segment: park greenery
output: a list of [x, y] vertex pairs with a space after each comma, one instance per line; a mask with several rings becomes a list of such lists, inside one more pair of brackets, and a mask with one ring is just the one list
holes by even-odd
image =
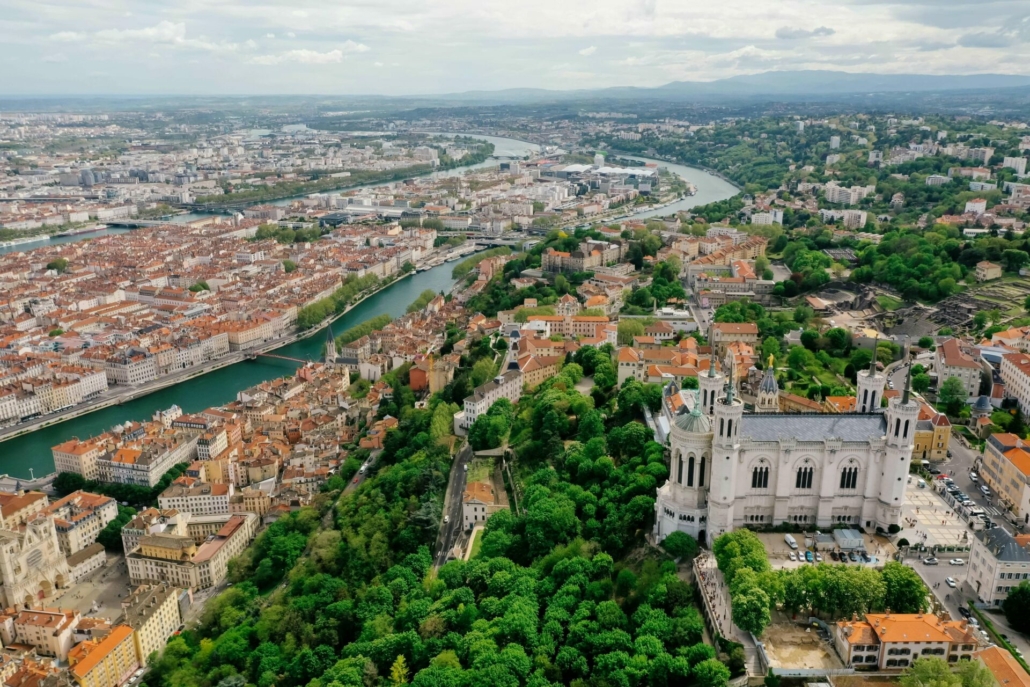
[[63, 472], [58, 474], [52, 485], [56, 493], [62, 497], [77, 491], [83, 491], [108, 496], [123, 504], [139, 509], [156, 506], [158, 496], [176, 479], [183, 474], [188, 466], [188, 463], [181, 463], [168, 470], [154, 487], [89, 480], [76, 473]]
[[747, 529], [740, 529], [720, 536], [713, 544], [713, 554], [730, 590], [732, 619], [739, 627], [759, 637], [771, 621], [771, 612], [780, 605], [787, 613], [809, 612], [833, 621], [853, 615], [889, 609], [898, 613], [918, 613], [928, 609], [928, 590], [915, 570], [896, 562], [888, 562], [882, 570], [864, 567], [821, 564], [774, 571], [769, 563], [763, 544], [753, 532]]
[[339, 335], [335, 339], [337, 346], [344, 346], [383, 328], [392, 321], [392, 317], [387, 314], [381, 314], [363, 321], [359, 324], [345, 330]]
[[473, 271], [483, 259], [492, 257], [512, 255], [511, 247], [503, 246], [502, 246], [477, 253], [466, 259], [458, 263], [452, 270], [452, 277], [456, 279], [460, 279], [465, 277]]
[[420, 295], [408, 306], [407, 311], [409, 313], [415, 312], [423, 309], [437, 296], [436, 292], [430, 289], [427, 289], [422, 291]]
[[[670, 536], [664, 551], [646, 545], [657, 487], [668, 477], [662, 448], [639, 418], [641, 409], [660, 401], [660, 389], [632, 380], [617, 389], [611, 347], [584, 347], [569, 357], [561, 371], [515, 403], [497, 403], [487, 416], [498, 420], [513, 454], [512, 474], [521, 485], [517, 505], [490, 518], [479, 552], [469, 561], [451, 561], [434, 572], [431, 548], [436, 538], [451, 459], [448, 439], [456, 406], [439, 393], [417, 409], [403, 373], [392, 380], [397, 405], [379, 410], [400, 417], [399, 426], [386, 434], [384, 450], [360, 485], [351, 487], [341, 474], [332, 478], [312, 506], [278, 519], [229, 570], [234, 586], [209, 602], [198, 625], [171, 639], [144, 680], [148, 687], [214, 687], [235, 684], [329, 687], [408, 684], [426, 687], [493, 684], [510, 686], [593, 685], [725, 687], [731, 675], [743, 671], [744, 655], [737, 647], [724, 662], [715, 647], [703, 643], [704, 624], [694, 603], [695, 589], [679, 579], [673, 558], [688, 558], [696, 552], [696, 541]], [[489, 336], [467, 347], [459, 374], [470, 376], [478, 363], [495, 359]], [[574, 389], [586, 373], [596, 382], [588, 397]]]
[[379, 285], [379, 279], [374, 275], [370, 274], [360, 277], [350, 273], [344, 281], [342, 286], [331, 295], [315, 302], [300, 309], [297, 316], [297, 327], [302, 330], [309, 329], [320, 324], [332, 316], [342, 314], [354, 301], [360, 294]]
[[274, 224], [262, 224], [257, 229], [254, 236], [249, 240], [254, 241], [273, 239], [279, 243], [288, 245], [296, 243], [300, 243], [311, 242], [319, 239], [322, 233], [318, 227], [295, 229]]

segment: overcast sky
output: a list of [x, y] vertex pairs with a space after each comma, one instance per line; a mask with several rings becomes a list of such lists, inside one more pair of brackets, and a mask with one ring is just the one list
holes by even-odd
[[523, 87], [566, 89], [624, 85], [655, 86], [677, 80], [707, 80], [771, 70], [834, 69], [858, 72], [950, 74], [991, 73], [1030, 74], [1030, 1], [1021, 0], [525, 0], [0, 0], [0, 94], [264, 94], [287, 93], [364, 94], [422, 94]]

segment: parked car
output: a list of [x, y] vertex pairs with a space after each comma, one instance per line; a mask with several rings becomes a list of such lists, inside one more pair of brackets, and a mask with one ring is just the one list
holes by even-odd
[[935, 467], [932, 467], [928, 469], [928, 471], [931, 475], [938, 475], [942, 474], [941, 470]]
[[970, 472], [969, 474], [969, 478], [973, 483], [977, 483], [978, 481], [978, 476], [976, 472]]
[[960, 606], [959, 609], [959, 613], [964, 617], [971, 620], [971, 624], [973, 619], [971, 619], [972, 614], [968, 607]]
[[872, 559], [867, 552], [862, 551], [859, 555], [861, 555], [860, 556], [864, 562], [868, 563], [872, 561]]
[[851, 562], [858, 562], [858, 557], [856, 552], [855, 551], [851, 551], [849, 555], [849, 558]]
[[805, 558], [806, 562], [811, 563], [812, 563], [814, 559], [813, 555], [811, 551], [806, 551], [805, 554]]
[[964, 559], [959, 558], [955, 558], [950, 560], [949, 561], [949, 565], [957, 566], [961, 566], [965, 565], [965, 563]]
[[935, 557], [929, 557], [925, 559], [924, 559], [923, 563], [926, 565], [938, 565], [939, 563], [938, 559]]
[[833, 561], [838, 561], [839, 557], [836, 551], [831, 551], [829, 555]]
[[990, 488], [985, 484], [980, 486], [980, 492], [986, 496], [990, 496], [991, 494]]
[[951, 577], [946, 577], [945, 582], [949, 587], [954, 588], [958, 585], [955, 579]]
[[917, 486], [921, 489], [926, 487], [926, 483], [924, 479], [919, 479]]
[[815, 556], [815, 561], [818, 562], [822, 562], [823, 560], [823, 558], [821, 554], [820, 553], [816, 553]]
[[789, 553], [789, 560], [791, 561], [795, 561], [798, 559], [797, 558], [796, 554], [792, 551], [790, 552]]

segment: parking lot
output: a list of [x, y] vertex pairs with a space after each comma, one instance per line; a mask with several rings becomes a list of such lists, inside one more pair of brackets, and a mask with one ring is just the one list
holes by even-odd
[[[797, 558], [800, 553], [800, 559], [792, 562], [789, 557], [792, 551], [785, 541], [784, 533], [757, 533], [760, 539], [765, 547], [770, 563], [774, 569], [793, 569], [809, 564], [805, 560], [805, 536], [801, 533], [792, 535], [800, 548], [793, 552]], [[896, 549], [886, 538], [868, 534], [862, 534], [865, 550], [872, 560], [855, 562], [849, 560], [849, 564], [880, 567], [895, 554]], [[836, 545], [816, 545], [812, 547], [814, 560], [817, 552], [824, 558], [822, 562], [833, 563], [830, 551], [836, 549]]]

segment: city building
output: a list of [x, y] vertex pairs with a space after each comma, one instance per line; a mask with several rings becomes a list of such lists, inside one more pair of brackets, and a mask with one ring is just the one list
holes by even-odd
[[1000, 265], [986, 261], [980, 261], [975, 268], [975, 275], [978, 282], [983, 282], [1001, 278], [1003, 271]]
[[1023, 668], [1010, 651], [998, 646], [990, 646], [975, 653], [975, 658], [991, 672], [998, 687], [1030, 687], [1030, 675]]
[[90, 639], [77, 644], [69, 655], [69, 672], [80, 687], [117, 687], [125, 683], [140, 666], [136, 652], [133, 629], [126, 625], [116, 625], [103, 639]]
[[938, 389], [949, 379], [953, 377], [960, 379], [967, 396], [971, 398], [980, 395], [981, 379], [983, 368], [979, 360], [979, 356], [975, 349], [966, 345], [957, 338], [949, 338], [937, 346], [934, 359], [934, 367], [937, 375]]
[[174, 534], [154, 534], [141, 537], [138, 548], [126, 556], [130, 579], [133, 584], [166, 583], [186, 589], [205, 589], [220, 584], [226, 576], [228, 561], [242, 552], [255, 535], [259, 517], [252, 513], [231, 515], [215, 534], [198, 546], [193, 537]]
[[455, 425], [462, 430], [467, 431], [479, 416], [487, 412], [494, 402], [502, 398], [506, 398], [514, 404], [518, 402], [522, 392], [523, 380], [521, 370], [511, 370], [505, 372], [494, 379], [476, 388], [472, 394], [464, 400], [464, 408], [455, 415]]
[[1007, 433], [994, 433], [987, 438], [980, 470], [980, 474], [985, 483], [996, 493], [1001, 502], [1010, 508], [1013, 515], [1023, 520], [1024, 524], [1030, 523], [1030, 447], [1015, 435]]
[[487, 481], [480, 481], [468, 483], [463, 494], [462, 503], [463, 522], [466, 529], [472, 528], [478, 525], [484, 525], [491, 515], [497, 511], [507, 509], [507, 505], [499, 499], [491, 482]]
[[67, 557], [85, 548], [96, 541], [99, 534], [118, 514], [117, 502], [113, 498], [81, 491], [77, 491], [54, 502], [45, 511], [53, 517], [61, 551]]
[[974, 532], [970, 548], [967, 581], [977, 594], [980, 601], [995, 607], [1000, 606], [1007, 597], [1010, 591], [1025, 580], [1030, 579], [1030, 550], [1026, 547], [1030, 540], [1030, 536], [1024, 534], [1014, 538], [1002, 526]]
[[155, 508], [147, 508], [139, 513], [122, 528], [121, 534], [123, 549], [126, 554], [133, 552], [139, 545], [140, 540], [143, 536], [151, 534], [169, 534], [183, 536], [187, 535], [187, 523], [189, 519], [189, 514], [173, 510], [160, 511]]
[[[822, 414], [745, 413], [731, 374], [729, 384], [711, 363], [708, 372], [698, 378], [701, 393], [680, 408], [670, 429], [670, 479], [658, 490], [654, 536], [659, 542], [671, 532], [680, 530], [709, 543], [723, 533], [751, 524], [764, 525], [787, 523], [829, 529], [841, 522], [879, 531], [899, 524], [920, 406], [907, 389], [901, 397], [892, 399], [886, 411]], [[760, 393], [778, 395], [775, 383]], [[886, 377], [877, 374], [870, 382], [882, 384]], [[874, 390], [880, 397], [883, 393], [882, 385]]]
[[230, 514], [229, 504], [234, 492], [233, 484], [215, 484], [196, 481], [191, 478], [180, 477], [158, 496], [159, 508], [163, 510], [175, 510], [193, 515], [207, 515]]
[[759, 344], [759, 332], [757, 324], [753, 323], [714, 323], [711, 328], [712, 344], [715, 348], [717, 356], [722, 357], [725, 353], [728, 344], [735, 342], [742, 342], [753, 347]]
[[75, 643], [73, 635], [80, 620], [80, 615], [77, 611], [56, 609], [26, 609], [20, 611], [9, 609], [0, 615], [0, 638], [5, 646], [16, 644], [31, 646], [39, 656], [53, 657], [62, 662], [67, 660], [69, 652]]
[[938, 616], [931, 614], [866, 614], [865, 619], [840, 620], [835, 624], [834, 645], [845, 666], [870, 670], [906, 669], [919, 657], [935, 657], [950, 663], [971, 659], [980, 647], [973, 627], [965, 620], [952, 620], [946, 615]]
[[151, 655], [162, 650], [170, 637], [177, 631], [182, 623], [179, 602], [181, 589], [165, 584], [140, 585], [131, 591], [121, 604], [123, 611], [121, 622], [134, 630], [134, 640], [137, 658], [141, 666], [147, 666]]
[[1030, 416], [1030, 353], [1019, 352], [1002, 355], [1000, 367], [1000, 375], [1004, 385], [1006, 397], [1016, 399], [1024, 417]]

